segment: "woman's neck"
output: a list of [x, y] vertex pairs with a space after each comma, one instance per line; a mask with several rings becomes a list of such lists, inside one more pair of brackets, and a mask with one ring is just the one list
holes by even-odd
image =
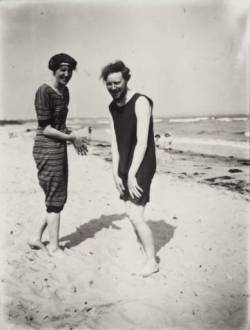
[[63, 91], [65, 87], [66, 86], [62, 85], [55, 81], [53, 84], [53, 86], [55, 89], [56, 90], [60, 93], [63, 93]]

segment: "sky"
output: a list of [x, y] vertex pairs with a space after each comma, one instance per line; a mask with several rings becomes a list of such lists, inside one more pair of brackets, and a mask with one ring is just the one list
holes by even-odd
[[154, 116], [178, 117], [220, 115], [239, 115], [248, 113], [249, 97], [249, 74], [248, 70], [249, 62], [248, 24], [249, 8], [247, 0], [167, 0], [149, 1], [145, 0], [111, 1], [104, 0], [80, 1], [71, 0], [67, 1], [12, 1], [0, 1], [0, 44], [1, 48], [0, 65], [0, 119], [35, 119], [34, 96], [37, 89], [42, 83], [53, 83], [53, 76], [47, 67], [49, 59], [54, 54], [64, 52], [74, 57], [79, 63], [68, 86], [70, 90], [70, 117], [107, 117], [110, 98], [103, 83], [98, 77], [103, 66], [117, 59], [122, 59], [130, 69], [132, 75], [129, 85], [133, 90], [147, 94], [154, 100]]

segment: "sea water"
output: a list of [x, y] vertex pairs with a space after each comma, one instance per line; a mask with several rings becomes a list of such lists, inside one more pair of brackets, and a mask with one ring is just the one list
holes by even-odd
[[[171, 148], [173, 149], [213, 155], [249, 159], [249, 117], [245, 116], [234, 116], [204, 117], [170, 118], [154, 118], [154, 133], [162, 135], [169, 132], [172, 141]], [[84, 134], [88, 134], [88, 127], [92, 127], [92, 137], [102, 141], [111, 141], [111, 132], [108, 118], [69, 118], [66, 125], [74, 130], [82, 130]], [[6, 131], [7, 125], [14, 136], [20, 131], [27, 129], [35, 130], [37, 124], [36, 120], [30, 121], [21, 121], [12, 125], [8, 122], [1, 121], [1, 130]]]
[[[155, 134], [163, 135], [168, 132], [171, 136], [172, 142], [171, 148], [175, 149], [192, 151], [200, 153], [227, 156], [232, 156], [238, 158], [249, 158], [249, 117], [245, 116], [230, 116], [216, 117], [199, 117], [177, 118], [154, 118], [154, 130]], [[108, 118], [86, 118], [84, 119], [77, 119], [69, 120], [69, 125], [76, 125], [82, 127], [91, 126], [93, 131], [98, 132], [98, 138], [105, 140], [110, 140], [110, 130]]]

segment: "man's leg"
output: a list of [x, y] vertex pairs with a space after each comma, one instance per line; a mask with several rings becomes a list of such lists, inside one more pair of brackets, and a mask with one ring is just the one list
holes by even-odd
[[126, 214], [130, 221], [132, 225], [136, 235], [138, 243], [139, 243], [141, 252], [144, 254], [145, 254], [145, 252], [144, 247], [137, 230], [134, 224], [130, 219], [130, 215], [131, 203], [130, 201], [126, 201], [125, 204], [125, 208]]
[[130, 202], [129, 209], [129, 216], [130, 220], [133, 225], [142, 244], [147, 258], [146, 263], [142, 271], [142, 275], [144, 276], [148, 276], [157, 271], [158, 271], [158, 266], [155, 259], [155, 250], [153, 236], [151, 230], [146, 222], [145, 223], [144, 214], [145, 206], [142, 206], [134, 204]]

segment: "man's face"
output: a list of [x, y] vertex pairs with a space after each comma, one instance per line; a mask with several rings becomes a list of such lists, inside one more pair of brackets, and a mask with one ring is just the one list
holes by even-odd
[[117, 101], [121, 100], [126, 94], [127, 90], [127, 83], [124, 79], [121, 72], [113, 72], [115, 73], [110, 73], [107, 78], [106, 83], [107, 90], [108, 90], [114, 100]]

